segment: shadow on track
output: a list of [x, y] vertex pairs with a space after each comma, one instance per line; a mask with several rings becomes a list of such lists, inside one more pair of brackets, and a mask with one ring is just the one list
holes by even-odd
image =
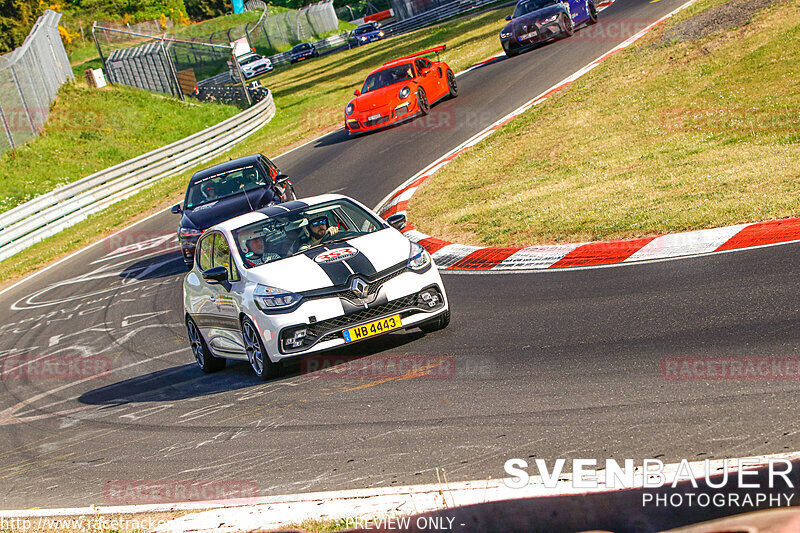
[[[158, 402], [169, 402], [209, 396], [215, 394], [239, 390], [266, 383], [256, 377], [246, 362], [228, 360], [225, 370], [212, 374], [205, 374], [193, 363], [186, 364], [145, 374], [86, 392], [77, 399], [80, 403], [92, 405], [117, 406], [129, 403]], [[322, 373], [341, 364], [332, 364], [339, 357], [343, 363], [367, 357], [395, 348], [401, 347], [422, 337], [422, 331], [415, 330], [365, 341], [356, 345], [319, 353], [332, 362]], [[293, 379], [306, 375], [305, 368], [302, 364], [302, 358], [298, 358], [287, 365], [285, 376], [265, 382], [272, 383]]]
[[183, 262], [181, 253], [178, 249], [150, 257], [127, 266], [119, 275], [122, 279], [151, 280], [185, 274], [187, 270]]

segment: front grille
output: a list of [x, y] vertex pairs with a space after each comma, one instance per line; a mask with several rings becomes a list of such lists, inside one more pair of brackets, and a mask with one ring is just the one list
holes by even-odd
[[[289, 353], [306, 350], [318, 342], [341, 337], [341, 330], [375, 319], [411, 309], [418, 309], [418, 294], [413, 294], [376, 306], [349, 314], [305, 325], [285, 329], [280, 334], [280, 349], [282, 353]], [[306, 329], [306, 335], [302, 339], [302, 345], [290, 348], [285, 345], [284, 339], [291, 338], [297, 329]]]
[[[368, 295], [376, 294], [382, 286], [390, 280], [395, 278], [400, 275], [408, 271], [408, 268], [402, 268], [369, 284]], [[351, 295], [356, 296], [350, 291], [349, 291]]]
[[368, 120], [364, 122], [365, 126], [369, 127], [377, 125], [382, 124], [390, 120], [390, 119], [387, 115], [386, 117], [382, 117], [372, 120]]

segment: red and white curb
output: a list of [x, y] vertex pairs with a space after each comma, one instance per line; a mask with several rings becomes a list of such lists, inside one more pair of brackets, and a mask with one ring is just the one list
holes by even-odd
[[[410, 240], [417, 242], [429, 251], [441, 270], [485, 271], [530, 270], [589, 267], [666, 259], [800, 241], [800, 219], [786, 219], [618, 241], [561, 244], [521, 247], [479, 247], [448, 242], [415, 230], [410, 220], [403, 232]], [[384, 219], [399, 212], [405, 214], [409, 200], [421, 184], [459, 155], [478, 143], [527, 110], [544, 101], [551, 95], [583, 76], [616, 52], [629, 46], [660, 24], [696, 1], [690, 0], [613, 48], [573, 74], [502, 118], [432, 163], [392, 192], [376, 208]]]

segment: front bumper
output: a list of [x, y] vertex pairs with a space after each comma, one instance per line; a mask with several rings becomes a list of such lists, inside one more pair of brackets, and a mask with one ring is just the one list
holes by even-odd
[[[406, 101], [390, 110], [377, 113], [372, 112], [360, 113], [356, 112], [349, 116], [345, 115], [345, 127], [349, 132], [356, 133], [379, 130], [395, 124], [413, 117], [419, 112], [415, 93], [406, 98]], [[376, 114], [381, 114], [380, 118], [369, 119]]]
[[270, 66], [264, 65], [252, 70], [244, 71], [243, 69], [243, 73], [246, 79], [249, 79], [260, 75], [272, 71], [274, 67], [270, 65]]
[[[347, 329], [397, 314], [401, 316], [402, 328], [395, 331], [415, 327], [446, 311], [449, 305], [439, 273], [434, 266], [422, 274], [406, 271], [385, 282], [379, 290], [378, 299], [366, 309], [361, 309], [345, 314], [339, 296], [305, 301], [296, 309], [289, 313], [268, 315], [258, 312], [254, 318], [261, 332], [269, 357], [273, 362], [335, 348], [346, 344], [343, 333]], [[424, 292], [438, 295], [438, 300], [431, 304], [437, 298], [421, 297]], [[299, 330], [305, 330], [301, 336], [295, 335]]]
[[182, 235], [178, 231], [178, 239], [184, 261], [187, 265], [191, 265], [194, 260], [194, 256], [198, 239], [199, 241], [200, 234], [187, 236], [188, 235]]
[[358, 46], [363, 45], [381, 40], [383, 37], [377, 34], [373, 35], [369, 35], [366, 39], [358, 38], [351, 40], [351, 46]]
[[530, 27], [528, 31], [522, 31], [518, 30], [513, 33], [513, 35], [506, 38], [501, 38], [501, 45], [505, 51], [522, 49], [539, 43], [546, 42], [555, 38], [562, 34], [566, 30], [561, 26], [560, 19], [554, 21], [543, 25], [536, 24]]

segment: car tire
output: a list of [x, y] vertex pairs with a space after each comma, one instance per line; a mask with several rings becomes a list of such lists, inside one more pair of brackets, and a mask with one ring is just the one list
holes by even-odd
[[598, 13], [594, 2], [590, 1], [588, 4], [588, 11], [589, 17], [587, 21], [587, 25], [592, 25], [598, 23]]
[[505, 53], [508, 58], [515, 57], [520, 54], [519, 50], [511, 49], [507, 49], [509, 50], [505, 50]]
[[454, 98], [458, 96], [458, 88], [454, 73], [448, 68], [446, 75], [449, 92], [449, 97]]
[[450, 310], [448, 310], [434, 318], [424, 323], [420, 324], [420, 329], [425, 333], [432, 333], [439, 330], [446, 328], [449, 324], [450, 320]]
[[266, 380], [274, 378], [280, 375], [282, 368], [279, 364], [274, 363], [270, 360], [260, 335], [257, 328], [249, 318], [244, 317], [241, 322], [241, 329], [246, 353], [251, 367], [258, 378], [262, 380]]
[[563, 32], [563, 36], [566, 38], [571, 37], [574, 33], [574, 25], [571, 18], [567, 15], [565, 13], [562, 17], [562, 24], [564, 29]]
[[212, 373], [223, 369], [226, 364], [226, 359], [215, 357], [211, 352], [199, 329], [194, 321], [191, 317], [187, 317], [186, 321], [187, 331], [191, 348], [197, 364], [204, 373]]
[[284, 197], [283, 202], [286, 202], [295, 201], [297, 198], [295, 191], [292, 185], [290, 184], [289, 184], [286, 189], [283, 196]]
[[419, 86], [417, 93], [417, 100], [419, 112], [423, 115], [427, 115], [430, 110], [430, 105], [425, 92], [423, 88]]

